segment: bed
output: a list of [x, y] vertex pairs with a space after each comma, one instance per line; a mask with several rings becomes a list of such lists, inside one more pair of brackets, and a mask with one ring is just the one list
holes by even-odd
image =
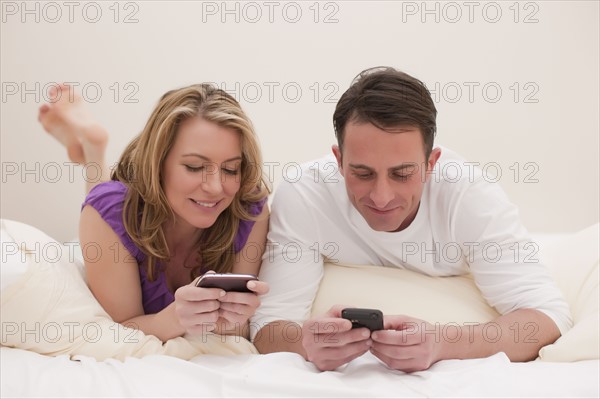
[[[74, 243], [59, 243], [34, 227], [10, 220], [1, 220], [2, 234], [1, 297], [2, 345], [0, 349], [1, 397], [596, 397], [600, 396], [598, 260], [598, 223], [576, 233], [534, 236], [540, 247], [540, 257], [549, 267], [572, 310], [575, 326], [554, 344], [543, 348], [537, 361], [512, 364], [503, 352], [484, 359], [440, 361], [425, 371], [409, 374], [389, 369], [369, 353], [335, 371], [321, 372], [297, 354], [283, 353], [260, 355], [249, 342], [239, 338], [212, 336], [201, 339], [182, 336], [163, 345], [156, 339], [112, 322], [87, 289], [80, 256]], [[395, 311], [408, 312], [428, 320], [484, 320], [493, 316], [493, 310], [482, 304], [476, 288], [468, 278], [426, 278], [387, 268], [373, 268], [366, 265], [328, 265], [313, 310], [317, 313], [331, 304], [352, 299], [355, 304], [383, 307], [384, 313]], [[429, 301], [399, 309], [382, 302], [387, 296], [385, 283], [401, 290], [427, 290]], [[378, 296], [349, 297], [350, 287], [357, 282], [381, 286]], [[340, 277], [345, 275], [344, 290], [337, 289]], [[445, 308], [433, 306], [445, 300]]]

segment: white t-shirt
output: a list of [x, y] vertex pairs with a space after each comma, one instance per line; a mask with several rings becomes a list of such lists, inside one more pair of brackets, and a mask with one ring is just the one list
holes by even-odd
[[323, 274], [324, 260], [337, 261], [343, 264], [365, 264], [404, 268], [433, 276], [451, 276], [472, 273], [475, 282], [486, 300], [502, 315], [521, 308], [532, 308], [542, 311], [554, 321], [563, 334], [572, 324], [569, 308], [546, 266], [539, 262], [538, 246], [531, 239], [520, 221], [517, 208], [508, 199], [498, 183], [490, 182], [479, 170], [452, 151], [442, 148], [442, 154], [429, 181], [425, 185], [416, 217], [407, 228], [399, 232], [381, 232], [372, 230], [350, 201], [335, 158], [331, 155], [302, 165], [302, 175], [296, 179], [282, 182], [274, 194], [267, 245], [259, 277], [270, 284], [270, 292], [261, 298], [261, 305], [251, 321], [253, 339], [258, 329], [275, 320], [289, 320], [302, 324], [308, 317]]

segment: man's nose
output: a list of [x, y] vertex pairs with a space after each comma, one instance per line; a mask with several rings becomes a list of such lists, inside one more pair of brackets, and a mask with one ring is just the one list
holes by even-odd
[[373, 188], [370, 193], [370, 198], [375, 206], [378, 208], [383, 209], [392, 201], [395, 195], [391, 185], [386, 178], [380, 178], [375, 181]]

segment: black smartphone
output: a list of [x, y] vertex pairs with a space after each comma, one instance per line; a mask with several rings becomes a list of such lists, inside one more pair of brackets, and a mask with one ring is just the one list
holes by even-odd
[[357, 308], [347, 308], [342, 310], [341, 314], [342, 318], [352, 321], [352, 328], [356, 328], [367, 327], [370, 331], [383, 330], [383, 313], [379, 310], [375, 309]]
[[220, 288], [226, 291], [243, 292], [252, 292], [247, 287], [247, 283], [250, 281], [258, 281], [257, 276], [251, 274], [219, 273], [204, 274], [197, 282], [195, 286], [206, 288]]

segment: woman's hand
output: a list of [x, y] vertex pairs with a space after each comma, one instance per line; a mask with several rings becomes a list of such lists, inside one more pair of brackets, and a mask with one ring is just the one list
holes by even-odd
[[225, 335], [229, 334], [246, 335], [241, 333], [247, 324], [250, 317], [254, 315], [257, 309], [260, 305], [260, 300], [259, 296], [265, 294], [269, 291], [269, 287], [266, 282], [256, 281], [248, 281], [247, 288], [253, 292], [248, 293], [244, 292], [227, 292], [225, 295], [218, 298], [220, 305], [218, 312], [219, 318], [215, 332]]
[[220, 313], [221, 302], [218, 299], [223, 298], [228, 294], [224, 290], [217, 288], [207, 288], [195, 287], [195, 281], [190, 284], [179, 288], [175, 293], [175, 312], [179, 322], [188, 334], [198, 335], [215, 330]]
[[208, 332], [213, 332], [224, 335], [231, 334], [241, 335], [241, 331], [247, 324], [249, 318], [254, 315], [260, 303], [259, 295], [267, 294], [269, 288], [267, 283], [258, 281], [251, 281], [247, 283], [248, 289], [252, 291], [248, 293], [238, 292], [227, 292], [219, 288], [207, 288], [197, 287], [194, 280], [191, 284], [181, 287], [175, 293], [175, 312], [179, 322], [187, 334], [198, 335]]

